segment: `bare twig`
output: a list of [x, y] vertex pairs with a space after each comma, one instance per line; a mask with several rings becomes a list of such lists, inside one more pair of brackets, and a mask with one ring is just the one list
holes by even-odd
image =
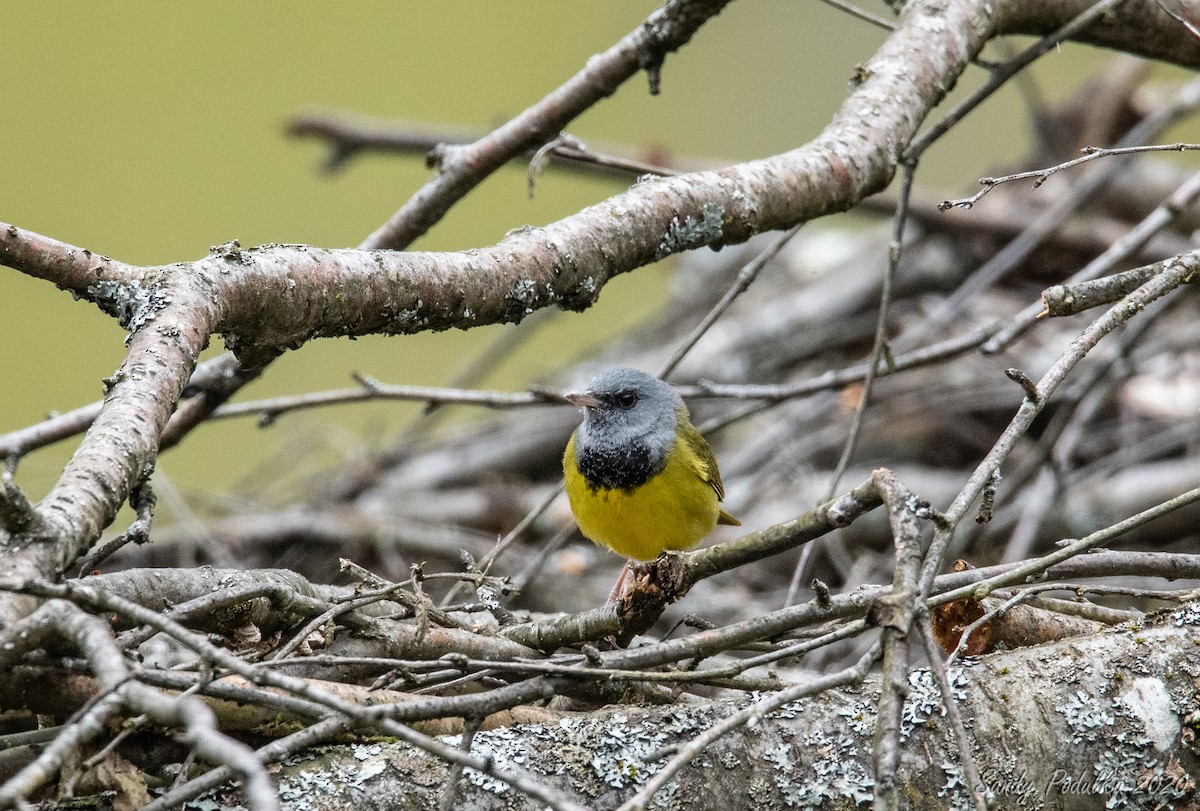
[[[1020, 237], [1008, 243], [969, 277], [967, 281], [929, 313], [917, 329], [909, 331], [904, 337], [906, 341], [915, 342], [939, 329], [961, 309], [963, 302], [992, 285], [1024, 260], [1065, 222], [1079, 207], [1087, 202], [1121, 170], [1128, 158], [1120, 157], [1106, 165], [1092, 167], [1083, 174], [1075, 185], [1027, 228]], [[1138, 145], [1177, 121], [1200, 102], [1200, 80], [1193, 80], [1180, 90], [1173, 103], [1155, 111], [1129, 130], [1120, 140], [1121, 146]], [[1089, 12], [1099, 8], [1106, 3], [1097, 3]], [[1004, 324], [995, 324], [997, 333]]]
[[702, 24], [721, 11], [727, 0], [700, 2], [670, 0], [647, 21], [602, 54], [592, 58], [582, 70], [540, 102], [470, 146], [441, 149], [438, 174], [359, 247], [368, 250], [405, 247], [435, 224], [454, 204], [491, 173], [525, 150], [538, 147], [558, 136], [571, 120], [616, 90], [625, 81], [645, 67], [649, 75], [652, 94], [656, 92], [658, 72], [665, 55], [685, 45]]
[[895, 29], [895, 24], [888, 20], [868, 12], [844, 0], [822, 0], [826, 4], [845, 12], [858, 19], [862, 20], [882, 29], [890, 31]]
[[[425, 125], [393, 120], [372, 120], [346, 114], [333, 112], [297, 115], [288, 123], [287, 132], [291, 136], [321, 138], [329, 144], [329, 154], [323, 166], [324, 171], [330, 173], [338, 171], [360, 154], [368, 152], [421, 155], [436, 161], [436, 153], [449, 147], [466, 146], [480, 139], [485, 133], [471, 131], [431, 130]], [[670, 176], [678, 173], [679, 169], [638, 159], [628, 154], [613, 154], [611, 150], [597, 150], [565, 134], [536, 150], [528, 149], [513, 158], [529, 158], [532, 172], [535, 163], [541, 163], [588, 174], [626, 179], [647, 175]], [[688, 165], [700, 168], [696, 161], [686, 161]]]
[[736, 276], [734, 282], [718, 302], [710, 310], [678, 347], [659, 372], [658, 376], [663, 379], [668, 378], [675, 368], [715, 322], [729, 307], [737, 297], [747, 290], [761, 271], [796, 235], [804, 224], [802, 223], [789, 229], [781, 235], [741, 269]]
[[[1043, 292], [1043, 315], [1049, 317], [1063, 317], [1077, 314], [1098, 306], [1109, 304], [1124, 298], [1162, 270], [1162, 265], [1153, 265], [1134, 269], [1098, 279], [1053, 286]], [[1194, 274], [1181, 279], [1182, 284], [1194, 283], [1198, 278]]]
[[892, 302], [892, 290], [895, 276], [903, 251], [903, 239], [916, 163], [904, 163], [902, 167], [902, 173], [898, 204], [893, 220], [892, 232], [888, 250], [888, 259], [882, 282], [875, 334], [860, 397], [846, 442], [827, 490], [827, 498], [835, 492], [855, 450], [880, 364], [891, 356], [887, 343], [889, 314]]
[[1042, 409], [1046, 401], [1080, 360], [1106, 335], [1141, 312], [1147, 305], [1177, 287], [1200, 266], [1200, 252], [1191, 252], [1164, 263], [1162, 272], [1129, 295], [1086, 329], [1041, 379], [1037, 386], [1038, 400], [1027, 397], [1003, 433], [945, 513], [945, 522], [936, 532], [921, 575], [921, 592], [926, 594], [942, 564], [942, 559], [956, 526], [989, 479], [1011, 452], [1018, 438], [1022, 436]]
[[909, 635], [915, 620], [918, 595], [918, 579], [922, 553], [919, 514], [930, 519], [933, 514], [927, 504], [923, 504], [888, 471], [881, 469], [873, 472], [872, 480], [878, 488], [886, 506], [895, 548], [895, 564], [892, 591], [875, 599], [869, 615], [871, 622], [882, 629], [880, 642], [882, 647], [881, 694], [879, 698], [874, 740], [875, 806], [879, 810], [900, 808], [898, 775], [901, 717], [908, 684]]
[[95, 546], [82, 560], [79, 567], [78, 578], [83, 576], [128, 543], [142, 544], [148, 542], [156, 499], [151, 484], [152, 471], [147, 471], [131, 491], [129, 501], [136, 513], [136, 518], [126, 531], [107, 542]]
[[939, 605], [959, 599], [972, 598], [978, 599], [1003, 586], [1019, 584], [1029, 577], [1041, 574], [1055, 564], [1066, 561], [1082, 552], [1105, 545], [1120, 535], [1145, 523], [1187, 505], [1200, 501], [1200, 487], [1184, 493], [1176, 497], [1075, 541], [1049, 554], [1007, 568], [1001, 573], [968, 585], [943, 592], [930, 599], [929, 605]]
[[[462, 777], [465, 766], [460, 761], [451, 765], [450, 770], [443, 785], [442, 794], [439, 804], [439, 811], [450, 811], [454, 808]], [[465, 719], [465, 727], [461, 739], [459, 748], [466, 754], [470, 755], [472, 744], [476, 734], [479, 730], [482, 718], [477, 717]]]
[[948, 662], [943, 664], [940, 650], [935, 641], [927, 617], [922, 617], [918, 624], [919, 635], [924, 647], [930, 667], [942, 697], [942, 701], [959, 753], [959, 762], [974, 802], [977, 811], [987, 811], [989, 798], [992, 792], [986, 788], [980, 777], [970, 743], [970, 739], [957, 704], [947, 671]]
[[1140, 145], [1110, 148], [1094, 147], [1085, 147], [1081, 150], [1085, 155], [1048, 168], [1021, 172], [1003, 176], [980, 178], [979, 183], [984, 187], [978, 193], [968, 198], [944, 201], [938, 208], [945, 210], [954, 207], [969, 208], [989, 191], [1002, 184], [1022, 179], [1035, 178], [1031, 188], [1037, 189], [1054, 174], [1100, 158], [1145, 153], [1171, 151], [1179, 152], [1200, 149], [1200, 144], [1180, 143], [1164, 145]]

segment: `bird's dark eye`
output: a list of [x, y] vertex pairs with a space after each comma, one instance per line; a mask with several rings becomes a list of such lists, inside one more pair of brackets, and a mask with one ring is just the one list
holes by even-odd
[[615, 399], [616, 404], [620, 407], [626, 409], [632, 408], [639, 400], [635, 392], [626, 390], [616, 394]]

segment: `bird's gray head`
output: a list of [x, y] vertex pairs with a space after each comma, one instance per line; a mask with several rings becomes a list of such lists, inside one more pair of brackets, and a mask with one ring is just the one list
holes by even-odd
[[579, 463], [591, 479], [609, 486], [632, 479], [647, 477], [661, 470], [676, 437], [677, 410], [684, 403], [670, 385], [644, 372], [626, 368], [617, 368], [603, 372], [592, 381], [587, 391], [567, 396], [566, 400], [582, 407], [583, 421], [576, 435], [576, 451]]

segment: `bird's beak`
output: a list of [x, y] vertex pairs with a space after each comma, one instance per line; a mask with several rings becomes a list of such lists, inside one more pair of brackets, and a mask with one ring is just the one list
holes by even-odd
[[564, 395], [564, 399], [571, 404], [584, 408], [596, 407], [601, 405], [601, 401], [591, 393], [587, 392], [573, 393]]

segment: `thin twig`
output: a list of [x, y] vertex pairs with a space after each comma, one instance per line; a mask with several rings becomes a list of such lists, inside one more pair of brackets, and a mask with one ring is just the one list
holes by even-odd
[[349, 403], [387, 400], [410, 401], [441, 405], [453, 404], [472, 405], [498, 409], [563, 402], [561, 393], [542, 389], [519, 392], [487, 391], [468, 389], [385, 384], [365, 375], [355, 375], [361, 387], [299, 394], [221, 406], [213, 414], [213, 419], [224, 419], [247, 416], [259, 416], [260, 420], [271, 422], [280, 415], [294, 411]]
[[998, 440], [945, 512], [945, 521], [936, 531], [921, 577], [921, 593], [927, 594], [939, 569], [955, 528], [989, 479], [1013, 450], [1018, 439], [1025, 434], [1051, 395], [1074, 368], [1102, 338], [1141, 312], [1149, 304], [1177, 287], [1200, 266], [1200, 250], [1161, 263], [1163, 272], [1132, 293], [1089, 326], [1037, 383], [1037, 401], [1026, 398]]
[[923, 504], [886, 469], [873, 472], [872, 480], [880, 491], [887, 510], [895, 549], [895, 565], [891, 592], [876, 597], [869, 615], [871, 622], [881, 628], [882, 663], [873, 752], [876, 810], [900, 808], [898, 771], [900, 751], [902, 713], [908, 685], [909, 638], [913, 623], [917, 621], [918, 577], [921, 565], [921, 535], [920, 518], [932, 518], [932, 513], [927, 504]]
[[894, 23], [881, 17], [870, 13], [844, 0], [821, 0], [826, 4], [845, 12], [858, 19], [862, 20], [882, 29], [888, 31], [893, 31], [896, 27]]
[[[297, 115], [289, 121], [286, 131], [290, 136], [322, 138], [329, 146], [329, 153], [322, 170], [331, 173], [341, 170], [354, 158], [363, 153], [374, 152], [428, 156], [430, 152], [456, 146], [465, 146], [482, 138], [487, 133], [461, 130], [431, 130], [427, 126], [404, 121], [367, 119], [346, 113], [328, 112]], [[645, 175], [670, 176], [679, 172], [676, 168], [637, 159], [630, 154], [614, 154], [611, 149], [596, 150], [569, 136], [561, 136], [537, 150], [528, 149], [512, 159], [527, 158], [531, 166], [543, 152], [545, 165], [601, 177], [629, 179]], [[699, 162], [685, 161], [690, 166]]]
[[1121, 535], [1152, 520], [1200, 500], [1200, 488], [1196, 488], [1082, 538], [1044, 556], [1023, 562], [996, 575], [971, 584], [943, 592], [929, 599], [929, 606], [940, 605], [957, 600], [970, 598], [979, 599], [1004, 586], [1020, 584], [1030, 577], [1040, 575], [1053, 565], [1063, 562], [1083, 552], [1105, 545]]
[[704, 22], [721, 11], [728, 0], [689, 2], [671, 0], [606, 52], [589, 59], [584, 68], [534, 105], [472, 145], [441, 150], [438, 174], [359, 246], [366, 251], [383, 248], [402, 249], [437, 223], [454, 204], [516, 155], [554, 139], [575, 118], [612, 93], [627, 80], [645, 68], [649, 76], [652, 95], [656, 90], [663, 57], [686, 44]]
[[1057, 164], [1049, 168], [1025, 171], [1003, 176], [982, 178], [978, 181], [983, 187], [980, 191], [971, 197], [955, 200], [946, 200], [938, 206], [941, 211], [956, 207], [969, 208], [988, 192], [1000, 185], [1022, 179], [1035, 178], [1032, 188], [1037, 189], [1054, 174], [1100, 158], [1151, 152], [1174, 151], [1180, 152], [1200, 149], [1200, 144], [1180, 143], [1164, 145], [1139, 145], [1124, 147], [1105, 148], [1088, 146], [1081, 149], [1083, 156]]
[[1123, 0], [1102, 0], [1081, 13], [1051, 34], [1042, 38], [1013, 58], [991, 70], [987, 81], [956, 106], [938, 123], [914, 139], [905, 152], [902, 161], [915, 164], [928, 148], [962, 120], [970, 112], [999, 89], [1014, 75], [1065, 40], [1069, 38], [1118, 5]]
[[926, 614], [918, 622], [919, 637], [923, 643], [931, 671], [937, 684], [942, 697], [942, 703], [959, 752], [959, 761], [963, 774], [977, 811], [987, 811], [989, 798], [992, 793], [981, 780], [971, 747], [970, 742], [947, 672], [948, 663], [943, 663], [941, 657], [942, 653], [936, 642]]
[[[940, 328], [958, 313], [966, 300], [988, 288], [1023, 261], [1038, 247], [1054, 234], [1073, 213], [1090, 200], [1123, 168], [1129, 158], [1122, 157], [1107, 164], [1089, 168], [1069, 190], [1035, 221], [1017, 238], [1009, 242], [978, 269], [956, 290], [929, 313], [917, 328], [910, 330], [904, 337], [906, 341], [917, 342]], [[1159, 109], [1139, 122], [1120, 139], [1119, 146], [1139, 145], [1176, 122], [1200, 102], [1200, 79], [1196, 79], [1180, 90], [1172, 104]], [[1007, 324], [998, 321], [994, 326], [996, 333]], [[1088, 11], [1106, 4], [1102, 1]]]
[[[439, 804], [439, 811], [450, 811], [454, 808], [465, 766], [462, 762], [456, 762], [451, 765], [447, 776], [443, 784], [442, 794]], [[459, 748], [465, 754], [469, 755], [475, 737], [481, 726], [482, 718], [478, 716], [464, 719], [464, 727]]]
[[[887, 347], [887, 330], [895, 275], [903, 251], [903, 237], [916, 167], [911, 163], [904, 163], [898, 200], [892, 223], [892, 229], [887, 262], [881, 283], [880, 301], [873, 344], [867, 362], [862, 388], [848, 434], [826, 491], [824, 501], [833, 496], [847, 468], [857, 445], [876, 378]], [[804, 548], [795, 566], [784, 603], [786, 607], [794, 602], [800, 583], [804, 581], [817, 546], [809, 545]]]
[[136, 518], [124, 532], [107, 542], [95, 545], [84, 557], [80, 564], [77, 576], [82, 577], [128, 543], [143, 544], [149, 541], [154, 509], [156, 501], [151, 482], [152, 471], [146, 471], [130, 492], [129, 503], [136, 513]]
[[722, 297], [710, 310], [679, 346], [659, 372], [658, 376], [663, 379], [667, 379], [677, 366], [716, 321], [731, 305], [735, 299], [748, 289], [763, 268], [798, 234], [804, 223], [800, 223], [786, 231], [739, 270], [734, 282]]

